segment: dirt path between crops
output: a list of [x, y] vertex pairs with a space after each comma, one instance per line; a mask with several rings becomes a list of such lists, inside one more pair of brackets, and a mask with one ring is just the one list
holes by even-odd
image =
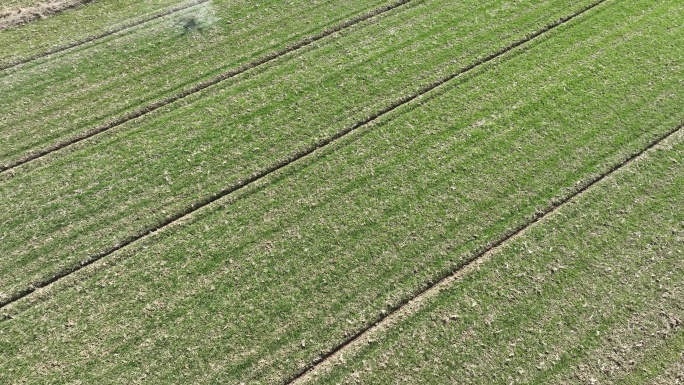
[[34, 6], [0, 11], [0, 30], [14, 27], [31, 22], [37, 19], [43, 19], [66, 10], [84, 5], [94, 0], [53, 0], [37, 4]]

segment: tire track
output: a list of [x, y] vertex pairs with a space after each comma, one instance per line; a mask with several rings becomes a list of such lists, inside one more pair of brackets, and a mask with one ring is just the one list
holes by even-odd
[[[298, 42], [239, 67], [225, 72], [207, 80], [194, 85], [178, 93], [128, 113], [114, 120], [77, 135], [71, 138], [28, 154], [21, 158], [8, 164], [0, 166], [0, 173], [16, 168], [22, 165], [85, 140], [147, 114], [182, 99], [241, 74], [251, 69], [261, 66], [314, 43], [324, 38], [384, 13], [388, 12], [408, 3], [414, 0], [399, 0], [391, 4], [373, 10], [306, 38]], [[201, 0], [199, 4], [210, 0]]]
[[[55, 47], [47, 51], [40, 53], [21, 59], [0, 65], [0, 72], [9, 69], [58, 53], [92, 42], [111, 36], [135, 27], [172, 14], [185, 10], [210, 1], [211, 0], [197, 0], [197, 1], [173, 8], [168, 10], [134, 22], [128, 23], [114, 29], [73, 42], [68, 44]], [[87, 0], [83, 3], [92, 2], [92, 0]]]
[[286, 385], [302, 384], [313, 378], [315, 371], [327, 369], [347, 351], [360, 348], [367, 341], [371, 339], [371, 335], [387, 329], [402, 319], [417, 311], [421, 303], [435, 295], [470, 272], [489, 259], [501, 248], [514, 239], [520, 236], [537, 223], [552, 215], [564, 206], [578, 198], [596, 185], [642, 156], [646, 153], [684, 129], [684, 121], [677, 126], [648, 143], [645, 147], [630, 155], [622, 161], [614, 165], [610, 169], [594, 178], [572, 193], [540, 212], [536, 212], [531, 220], [517, 227], [474, 254], [471, 258], [461, 263], [435, 280], [426, 283], [425, 287], [419, 290], [393, 307], [371, 324], [360, 330], [351, 337], [339, 344], [287, 381]]
[[[48, 286], [66, 277], [151, 234], [162, 230], [177, 221], [221, 199], [258, 181], [323, 148], [404, 105], [444, 85], [450, 81], [502, 56], [520, 46], [566, 23], [609, 0], [598, 0], [581, 9], [546, 26], [467, 66], [422, 88], [416, 93], [397, 100], [381, 110], [349, 127], [321, 140], [309, 147], [297, 151], [268, 167], [200, 201], [192, 203], [184, 209], [164, 220], [153, 228], [149, 228], [122, 240], [116, 245], [92, 256], [76, 265], [66, 268], [47, 279], [37, 282], [0, 302], [1, 309], [29, 295], [37, 290]], [[333, 33], [398, 7], [413, 0], [402, 0], [393, 4], [375, 10], [339, 25], [296, 44], [283, 55], [305, 46]], [[381, 321], [380, 319], [316, 360], [286, 383], [291, 383], [362, 335]], [[221, 75], [207, 82], [193, 87], [193, 89], [220, 78], [229, 78], [237, 69]], [[272, 54], [258, 61], [265, 63], [279, 57]], [[493, 248], [512, 236], [512, 235], [489, 247]], [[418, 296], [429, 288], [430, 286], [405, 301]], [[405, 303], [397, 305], [395, 311], [402, 307]], [[386, 315], [394, 314], [393, 310]]]

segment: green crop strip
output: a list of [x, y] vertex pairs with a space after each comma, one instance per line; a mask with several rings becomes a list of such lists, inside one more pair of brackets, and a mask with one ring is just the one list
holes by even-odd
[[642, 158], [624, 168], [504, 247], [474, 273], [444, 289], [418, 311], [393, 324], [391, 328], [372, 336], [373, 343], [364, 347], [355, 355], [347, 354], [345, 363], [311, 378], [316, 383], [348, 383], [388, 384], [399, 378], [409, 383], [455, 383], [487, 384], [507, 382], [547, 384], [552, 383], [649, 383], [679, 359], [683, 348], [684, 290], [684, 213], [680, 203], [684, 200], [684, 134], [680, 132], [661, 145], [651, 150]]
[[[175, 106], [158, 110], [119, 132], [112, 132], [76, 146], [70, 152], [49, 157], [14, 175], [4, 175], [0, 190], [5, 199], [5, 210], [0, 217], [4, 230], [0, 250], [6, 258], [0, 259], [0, 288], [8, 299], [15, 297], [33, 283], [50, 281], [54, 277], [78, 268], [81, 263], [97, 259], [122, 243], [128, 243], [194, 209], [197, 205], [288, 158], [392, 105], [393, 100], [413, 94], [423, 86], [452, 73], [486, 56], [480, 53], [505, 48], [509, 43], [502, 39], [516, 33], [520, 39], [540, 25], [540, 18], [552, 21], [568, 14], [556, 1], [541, 3], [535, 8], [521, 2], [521, 10], [503, 2], [477, 3], [470, 5], [456, 4], [447, 9], [444, 2], [434, 1], [388, 14], [379, 23], [368, 23], [334, 39], [319, 42], [301, 54], [286, 57], [251, 73], [189, 97]], [[490, 14], [497, 15], [498, 24], [493, 23]], [[433, 25], [432, 29], [416, 28], [423, 25]], [[416, 24], [406, 24], [408, 18]]]
[[2, 121], [0, 153], [4, 168], [16, 166], [39, 155], [53, 151], [73, 142], [119, 125], [242, 72], [252, 67], [274, 59], [300, 47], [300, 41], [311, 42], [309, 37], [363, 13], [381, 6], [380, 13], [403, 4], [406, 0], [393, 2], [376, 0], [351, 1], [305, 2], [297, 6], [274, 0], [257, 4], [242, 1], [206, 2], [169, 17], [157, 20], [127, 34], [51, 59], [7, 75], [2, 79], [6, 91], [0, 98]]
[[[680, 22], [683, 10], [677, 2], [612, 2], [387, 115], [363, 129], [196, 213], [179, 223], [141, 241], [25, 300], [4, 308], [8, 320], [0, 324], [0, 379], [11, 382], [23, 377], [35, 382], [65, 382], [75, 378], [85, 382], [178, 381], [197, 383], [283, 382], [426, 285], [505, 233], [529, 221], [534, 214], [630, 156], [681, 123], [682, 50]], [[226, 169], [220, 157], [210, 156], [186, 174], [201, 175], [214, 157]], [[75, 151], [63, 166], [65, 175], [82, 166]], [[281, 127], [266, 120], [275, 114], [265, 112], [254, 126], [268, 125], [271, 134]], [[138, 143], [126, 135], [128, 147], [139, 145], [150, 151], [151, 143]], [[296, 58], [309, 69], [327, 64]], [[91, 178], [92, 166], [73, 177]], [[594, 339], [581, 338], [584, 347], [597, 346]], [[180, 162], [203, 155], [186, 153]], [[268, 79], [267, 68], [254, 77]], [[62, 161], [58, 158], [42, 166], [48, 168]], [[24, 176], [18, 174], [4, 183], [13, 183]], [[237, 149], [248, 157], [250, 147]], [[176, 185], [175, 173], [166, 175]], [[343, 44], [346, 49], [366, 46]]]

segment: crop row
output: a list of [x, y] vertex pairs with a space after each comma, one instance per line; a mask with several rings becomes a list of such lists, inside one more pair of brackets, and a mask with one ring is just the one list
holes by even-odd
[[466, 377], [471, 384], [509, 383], [567, 383], [674, 384], [681, 371], [681, 355], [684, 344], [684, 259], [684, 208], [684, 133], [680, 132], [581, 196], [499, 250], [476, 270], [454, 282], [392, 323], [366, 335], [353, 354], [350, 348], [344, 351], [344, 361], [328, 362], [306, 378], [317, 383], [395, 383], [392, 379], [400, 378], [409, 383], [455, 383]]
[[[580, 5], [560, 6], [565, 1], [550, 1], [532, 6], [523, 2], [518, 9], [501, 0], [463, 4], [455, 4], [439, 0], [396, 10], [375, 23], [364, 23], [333, 39], [325, 39], [294, 55], [290, 55], [191, 96], [106, 133], [1, 176], [0, 192], [4, 198], [5, 209], [0, 215], [3, 230], [0, 252], [7, 257], [0, 260], [0, 290], [7, 298], [36, 282], [47, 280], [64, 270], [155, 228], [182, 213], [189, 212], [200, 203], [335, 134], [355, 125], [407, 95], [413, 95], [425, 85], [461, 70], [483, 57], [525, 37], [531, 31], [559, 18], [558, 12], [573, 13]], [[496, 12], [498, 17], [472, 17]]]

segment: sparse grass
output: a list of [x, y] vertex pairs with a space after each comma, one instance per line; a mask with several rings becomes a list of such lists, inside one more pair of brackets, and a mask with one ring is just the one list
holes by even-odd
[[11, 10], [16, 10], [16, 9], [32, 7], [37, 5], [45, 3], [50, 0], [3, 0], [0, 6], [0, 14], [4, 11]]
[[[355, 0], [320, 3], [304, 2], [296, 6], [276, 0], [254, 4], [243, 0], [220, 2], [199, 6], [175, 16], [159, 20], [115, 39], [62, 55], [58, 60], [47, 60], [0, 77], [0, 83], [6, 91], [0, 95], [0, 163], [7, 164], [35, 150], [45, 148], [127, 113], [172, 95], [225, 71], [238, 67], [360, 13], [395, 1]], [[404, 63], [408, 68], [384, 66], [375, 69], [374, 76], [386, 81], [408, 77], [403, 71], [421, 71], [439, 72], [452, 57], [460, 65], [464, 60], [506, 43], [590, 1], [583, 0], [571, 5], [559, 0], [540, 2], [527, 0], [513, 5], [501, 0], [489, 0], [481, 3], [449, 4], [429, 31], [440, 36], [432, 38], [423, 31], [410, 31], [412, 42], [419, 38], [432, 45], [421, 48], [421, 54], [436, 54], [435, 63]], [[387, 30], [373, 29], [385, 44], [375, 56], [402, 48], [399, 40], [407, 34], [406, 27], [392, 25], [402, 33], [396, 36], [388, 35]], [[420, 17], [426, 20], [427, 9], [434, 10], [443, 3], [415, 1], [420, 11], [406, 14], [407, 17]], [[331, 64], [342, 70], [349, 68], [344, 61], [359, 62], [340, 52], [340, 46], [336, 46], [335, 59], [343, 61]], [[196, 20], [196, 28], [186, 28], [188, 20]], [[368, 41], [369, 48], [380, 47], [376, 43]], [[465, 15], [482, 14], [471, 20]], [[448, 30], [451, 22], [458, 30]], [[418, 25], [415, 21], [406, 25]], [[282, 98], [282, 94], [271, 97]]]
[[[140, 232], [145, 233], [159, 223], [286, 157], [365, 118], [403, 96], [417, 91], [421, 87], [496, 51], [563, 15], [571, 13], [587, 3], [561, 7], [565, 0], [545, 2], [534, 7], [523, 1], [518, 9], [498, 0], [467, 5], [445, 1], [425, 2], [418, 6], [398, 9], [373, 23], [366, 23], [313, 46], [176, 103], [100, 136], [10, 173], [1, 175], [0, 193], [5, 197], [0, 222], [6, 231], [0, 244], [0, 253], [9, 257], [0, 260], [0, 292], [10, 295], [37, 281], [41, 281]], [[459, 16], [488, 14], [497, 11], [499, 18]], [[68, 119], [69, 113], [59, 110]]]
[[[644, 1], [612, 2], [384, 117], [344, 139], [135, 244], [29, 298], [2, 310], [13, 319], [0, 323], [0, 380], [59, 383], [77, 379], [84, 382], [208, 383], [281, 382], [431, 282], [551, 204], [682, 122], [682, 29], [678, 27], [684, 11], [677, 1], [658, 2]], [[62, 264], [74, 254], [95, 251], [141, 223], [227, 185], [289, 152], [354, 121], [357, 116], [338, 115], [353, 104], [373, 110], [381, 101], [364, 103], [416, 72], [407, 57], [450, 60], [429, 49], [429, 40], [402, 38], [395, 42], [415, 42], [414, 48], [363, 62], [379, 43], [393, 52], [376, 30], [406, 19], [403, 12], [356, 30], [182, 104], [186, 107], [160, 112], [140, 125], [46, 160], [4, 180], [1, 189], [9, 213], [2, 219], [3, 255], [22, 256], [2, 267], [4, 288]], [[556, 276], [571, 284], [592, 278], [571, 274], [574, 268], [593, 274], [603, 286], [583, 285], [577, 290], [588, 299], [613, 282], [616, 304], [644, 304], [632, 291], [666, 306], [682, 296], [663, 297], [649, 274], [667, 272], [677, 260], [656, 253], [681, 233], [638, 238], [600, 226], [566, 228], [565, 247], [586, 247], [597, 254], [566, 268], [560, 259]], [[628, 198], [596, 202], [592, 209], [575, 211], [581, 224], [606, 210], [604, 223], [623, 215], [631, 229], [637, 229], [642, 212], [647, 224], [677, 225], [681, 211], [664, 209], [680, 201], [682, 152], [672, 150], [676, 179], [659, 178], [668, 170], [646, 174], [636, 188], [617, 189]], [[573, 294], [550, 278], [549, 265], [529, 265], [525, 258], [520, 265], [548, 278], [546, 282], [494, 271], [501, 283], [520, 280], [531, 284], [509, 299], [509, 292], [494, 292], [500, 308], [519, 298], [518, 313], [492, 320], [503, 325], [528, 322], [552, 333], [561, 321], [528, 318], [552, 305], [583, 321], [594, 311], [606, 321], [624, 319], [624, 308], [582, 308], [583, 301], [553, 302], [554, 297]], [[621, 236], [659, 257], [652, 265], [637, 259], [618, 267], [602, 264], [603, 235], [617, 246]], [[602, 348], [586, 321], [571, 335], [585, 351]], [[537, 231], [530, 258], [547, 256], [544, 239], [551, 239], [571, 216], [546, 232]], [[640, 192], [660, 191], [654, 200], [635, 201], [631, 211], [620, 212]], [[619, 290], [630, 272], [645, 265], [649, 273]], [[484, 339], [495, 357], [503, 357], [512, 348]], [[348, 60], [321, 61], [335, 49], [354, 53]], [[481, 316], [469, 301], [481, 293], [470, 292], [456, 300], [470, 305], [472, 319]], [[397, 68], [407, 70], [384, 82], [372, 75]], [[546, 303], [537, 300], [536, 285], [550, 284]], [[276, 95], [295, 98], [290, 111], [277, 103]], [[465, 282], [479, 283], [484, 297], [488, 285], [477, 273]], [[680, 283], [683, 275], [674, 270], [662, 284]], [[567, 379], [562, 371], [548, 371], [549, 380]], [[285, 88], [260, 88], [255, 85], [269, 81]], [[436, 67], [447, 73], [463, 63]], [[547, 343], [572, 343], [561, 335]], [[24, 231], [38, 251], [28, 250]], [[362, 63], [338, 68], [354, 58]], [[329, 92], [345, 81], [339, 94]], [[667, 287], [674, 295], [682, 286]], [[573, 323], [559, 324], [570, 331]]]

